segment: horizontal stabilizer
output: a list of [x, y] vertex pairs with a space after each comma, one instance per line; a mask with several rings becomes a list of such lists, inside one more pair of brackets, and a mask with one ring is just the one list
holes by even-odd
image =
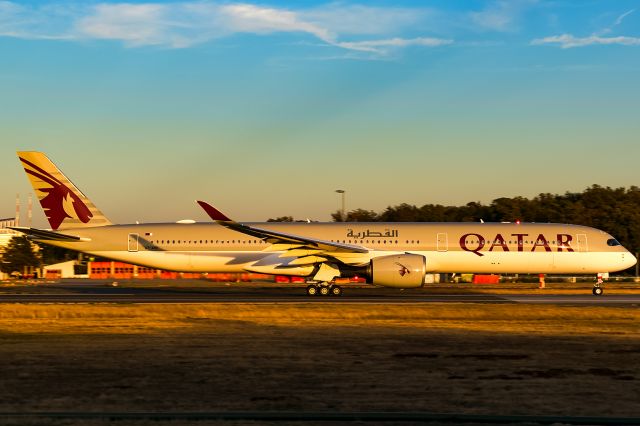
[[33, 228], [19, 227], [10, 227], [8, 228], [22, 233], [26, 235], [31, 239], [35, 240], [52, 241], [66, 241], [70, 242], [75, 241], [89, 241], [89, 239], [73, 235], [64, 234], [52, 231], [45, 230]]

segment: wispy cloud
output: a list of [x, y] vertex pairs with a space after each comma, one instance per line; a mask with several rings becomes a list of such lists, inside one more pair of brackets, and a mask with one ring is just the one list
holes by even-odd
[[469, 17], [471, 21], [478, 29], [505, 32], [515, 31], [518, 21], [527, 8], [538, 2], [535, 0], [496, 0], [489, 3], [486, 8], [480, 11], [469, 12]]
[[193, 42], [182, 30], [186, 24], [179, 18], [169, 19], [171, 7], [158, 4], [101, 4], [95, 6], [92, 12], [86, 16], [81, 17], [76, 21], [73, 29], [75, 34], [80, 38], [91, 39], [120, 40], [129, 46], [158, 45], [164, 45], [176, 48], [190, 46]]
[[617, 26], [621, 24], [624, 19], [625, 18], [631, 14], [635, 12], [635, 8], [624, 13], [619, 16], [618, 17], [614, 23], [614, 26]]
[[306, 21], [296, 12], [284, 9], [269, 8], [265, 7], [247, 4], [236, 4], [232, 5], [226, 5], [219, 8], [221, 16], [227, 18], [225, 21], [231, 31], [261, 34], [267, 34], [277, 32], [299, 32], [311, 34], [319, 39], [328, 43], [334, 43], [335, 39], [335, 35], [328, 29]]
[[72, 19], [72, 15], [75, 7], [61, 8], [51, 5], [43, 6], [36, 8], [7, 1], [0, 1], [0, 36], [9, 37], [31, 39], [70, 39], [74, 37], [64, 29], [69, 27]]
[[[0, 36], [30, 39], [105, 40], [121, 41], [126, 47], [158, 46], [170, 48], [185, 48], [240, 33], [263, 35], [278, 33], [305, 34], [336, 48], [381, 55], [386, 55], [392, 50], [412, 46], [434, 47], [451, 44], [453, 40], [424, 37], [404, 38], [396, 36], [414, 23], [424, 11], [408, 9], [331, 4], [310, 9], [297, 10], [246, 3], [217, 3], [206, 1], [163, 3], [106, 3], [82, 5], [32, 6], [22, 6], [14, 2], [0, 1]], [[357, 36], [386, 35], [390, 37], [371, 40], [345, 41], [345, 35]]]
[[566, 49], [568, 48], [581, 47], [593, 45], [618, 45], [635, 46], [640, 45], [640, 38], [634, 37], [619, 36], [615, 37], [605, 37], [594, 35], [586, 37], [578, 37], [568, 34], [562, 34], [562, 35], [546, 37], [532, 40], [531, 45], [557, 44], [562, 48]]
[[354, 50], [358, 50], [368, 52], [379, 52], [386, 49], [397, 48], [402, 48], [412, 46], [421, 46], [434, 47], [452, 44], [453, 40], [442, 39], [438, 38], [428, 38], [420, 37], [411, 39], [395, 38], [380, 40], [374, 40], [355, 42], [345, 42], [337, 43], [338, 46]]
[[327, 5], [322, 5], [310, 10], [302, 10], [298, 14], [303, 20], [331, 30], [342, 35], [376, 35], [397, 33], [418, 24], [435, 14], [435, 10], [420, 8], [381, 7], [357, 5], [349, 5], [341, 3], [331, 3]]
[[628, 16], [635, 12], [635, 9], [632, 9], [619, 15], [613, 23], [609, 27], [605, 28], [600, 31], [596, 32], [595, 35], [603, 35], [608, 34], [614, 31], [616, 27], [617, 27], [622, 24], [623, 20]]
[[640, 45], [640, 38], [636, 37], [622, 36], [605, 36], [605, 34], [609, 34], [613, 32], [615, 28], [621, 24], [625, 18], [635, 12], [635, 8], [621, 14], [617, 17], [610, 27], [605, 28], [590, 35], [585, 37], [577, 37], [571, 34], [565, 34], [533, 39], [530, 44], [535, 45], [554, 44], [558, 45], [563, 49], [596, 45], [618, 45], [633, 46]]

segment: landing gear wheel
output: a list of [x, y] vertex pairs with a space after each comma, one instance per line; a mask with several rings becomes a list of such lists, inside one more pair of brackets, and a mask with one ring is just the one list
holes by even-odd
[[327, 296], [330, 294], [330, 290], [329, 286], [323, 285], [319, 287], [319, 294], [323, 296]]
[[338, 285], [332, 285], [330, 288], [330, 292], [332, 296], [341, 296], [342, 294], [342, 288]]
[[593, 295], [599, 296], [603, 294], [604, 289], [602, 287], [598, 286], [594, 286], [592, 290]]
[[316, 285], [312, 284], [312, 285], [307, 286], [306, 291], [308, 296], [314, 296], [318, 294], [318, 288]]

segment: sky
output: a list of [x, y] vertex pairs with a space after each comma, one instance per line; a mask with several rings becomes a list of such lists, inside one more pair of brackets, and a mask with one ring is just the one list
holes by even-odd
[[[593, 184], [616, 187], [640, 184], [640, 1], [547, 0], [397, 1], [202, 1], [109, 2], [45, 1], [0, 1], [0, 218], [13, 216], [16, 194], [21, 194], [24, 206], [31, 189], [14, 153], [19, 150], [43, 150], [114, 223], [171, 221], [185, 219], [207, 220], [194, 201], [203, 199], [238, 221], [259, 221], [288, 214], [300, 219], [328, 220], [341, 204], [336, 189], [345, 189], [347, 209], [361, 208], [379, 211], [397, 203], [461, 205], [474, 200], [489, 204], [494, 198], [581, 191]], [[34, 208], [34, 226], [47, 224], [39, 208]]]

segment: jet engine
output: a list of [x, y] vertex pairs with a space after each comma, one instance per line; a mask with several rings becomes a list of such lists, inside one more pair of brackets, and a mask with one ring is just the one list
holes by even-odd
[[387, 287], [402, 288], [414, 288], [423, 286], [426, 272], [426, 259], [424, 256], [415, 254], [401, 254], [399, 255], [393, 255], [377, 257], [370, 260], [369, 271], [370, 282], [373, 284]]

